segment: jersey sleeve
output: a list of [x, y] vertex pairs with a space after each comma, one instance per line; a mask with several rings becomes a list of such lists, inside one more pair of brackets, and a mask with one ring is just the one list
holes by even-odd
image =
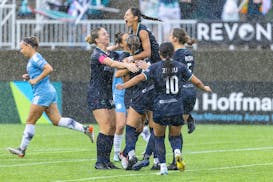
[[102, 52], [98, 51], [95, 51], [92, 55], [91, 59], [92, 63], [94, 61], [95, 62], [99, 62], [97, 63], [103, 64], [104, 59], [108, 56], [106, 55]]
[[35, 55], [32, 60], [32, 64], [36, 67], [40, 68], [39, 69], [43, 70], [44, 66], [49, 63], [41, 56]]
[[154, 66], [153, 64], [149, 66], [146, 70], [142, 72], [146, 78], [146, 80], [152, 79], [154, 77], [155, 65]]

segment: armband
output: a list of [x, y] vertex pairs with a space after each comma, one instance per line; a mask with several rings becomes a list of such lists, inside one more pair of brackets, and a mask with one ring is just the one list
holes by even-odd
[[105, 55], [101, 55], [98, 60], [99, 60], [100, 63], [103, 64], [105, 58], [107, 58], [107, 56]]

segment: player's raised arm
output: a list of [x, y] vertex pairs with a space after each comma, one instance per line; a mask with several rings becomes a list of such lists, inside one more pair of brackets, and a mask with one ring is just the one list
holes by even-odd
[[144, 74], [142, 73], [134, 77], [128, 81], [122, 84], [117, 84], [116, 87], [118, 89], [125, 89], [133, 86], [137, 84], [142, 81], [146, 80], [146, 78]]
[[191, 82], [197, 87], [202, 90], [206, 92], [212, 92], [211, 88], [209, 86], [205, 86], [201, 80], [194, 75], [192, 75], [192, 77], [190, 79]]

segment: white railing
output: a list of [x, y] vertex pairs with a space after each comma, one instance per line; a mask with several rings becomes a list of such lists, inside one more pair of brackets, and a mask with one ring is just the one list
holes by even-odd
[[[57, 47], [76, 47], [89, 48], [89, 45], [84, 41], [85, 36], [89, 34], [91, 30], [97, 27], [104, 27], [109, 32], [112, 44], [114, 41], [114, 37], [115, 33], [120, 32], [127, 32], [128, 30], [125, 24], [124, 20], [86, 20], [75, 23], [64, 22], [55, 20], [42, 19], [37, 16], [36, 19], [16, 19], [16, 0], [0, 0], [0, 48], [4, 48], [11, 49], [19, 48], [19, 43], [22, 38], [28, 36], [33, 35], [37, 35], [39, 38], [39, 42], [41, 47], [49, 47], [53, 49]], [[153, 21], [143, 21], [144, 24], [152, 31], [156, 38], [159, 43], [160, 43], [164, 40], [163, 29], [167, 22], [162, 23]], [[167, 23], [177, 26], [184, 27], [191, 36], [195, 37], [196, 33], [195, 26], [197, 22], [196, 20], [180, 20], [178, 21], [168, 21]], [[40, 1], [37, 1], [37, 6], [40, 7]]]
[[[70, 23], [53, 20], [45, 20], [41, 21], [31, 20], [16, 20], [16, 31], [17, 29], [16, 42], [17, 48], [19, 48], [19, 42], [23, 37], [33, 35], [37, 35], [39, 38], [39, 43], [41, 47], [50, 47], [53, 49], [57, 47], [75, 47], [90, 48], [84, 40], [85, 36], [89, 34], [91, 30], [97, 27], [103, 27], [107, 30], [110, 35], [111, 42], [114, 43], [114, 37], [115, 33], [120, 32], [127, 32], [128, 30], [123, 20], [91, 20], [81, 21], [77, 24]], [[154, 34], [159, 43], [163, 41], [163, 28], [164, 24], [160, 22], [150, 21], [144, 21], [143, 24], [145, 24]], [[196, 22], [195, 20], [189, 20], [185, 21], [181, 20], [182, 21], [169, 21], [170, 24], [183, 27], [191, 36], [195, 36], [196, 34], [195, 26]]]
[[0, 48], [4, 47], [8, 47], [12, 49], [16, 48], [15, 47], [16, 40], [15, 39], [15, 35], [16, 9], [16, 5], [14, 4], [4, 4], [6, 3], [5, 1], [1, 1], [0, 4]]

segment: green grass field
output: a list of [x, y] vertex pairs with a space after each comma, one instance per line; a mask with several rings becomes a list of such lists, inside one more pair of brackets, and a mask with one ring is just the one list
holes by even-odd
[[[21, 159], [8, 153], [6, 149], [8, 146], [17, 147], [20, 143], [24, 125], [6, 125], [2, 124], [0, 128], [0, 182], [18, 181], [23, 182], [49, 181], [54, 182], [100, 181], [123, 182], [166, 181], [170, 182], [187, 181], [237, 181], [253, 181], [257, 182], [264, 181], [273, 181], [273, 126], [269, 125], [241, 126], [243, 125], [197, 125], [197, 129], [191, 136], [184, 131], [184, 140], [183, 155], [187, 165], [185, 172], [173, 171], [169, 171], [169, 175], [165, 176], [157, 175], [157, 171], [151, 171], [150, 166], [139, 171], [126, 171], [122, 169], [116, 170], [95, 170], [94, 165], [96, 158], [96, 145], [91, 143], [87, 137], [81, 133], [62, 128], [45, 125], [37, 125], [36, 130], [36, 134], [31, 143], [27, 151], [25, 158]], [[146, 143], [140, 136], [137, 146], [137, 153], [140, 159]], [[167, 159], [170, 163], [172, 156], [169, 143], [166, 139], [167, 151]]]

